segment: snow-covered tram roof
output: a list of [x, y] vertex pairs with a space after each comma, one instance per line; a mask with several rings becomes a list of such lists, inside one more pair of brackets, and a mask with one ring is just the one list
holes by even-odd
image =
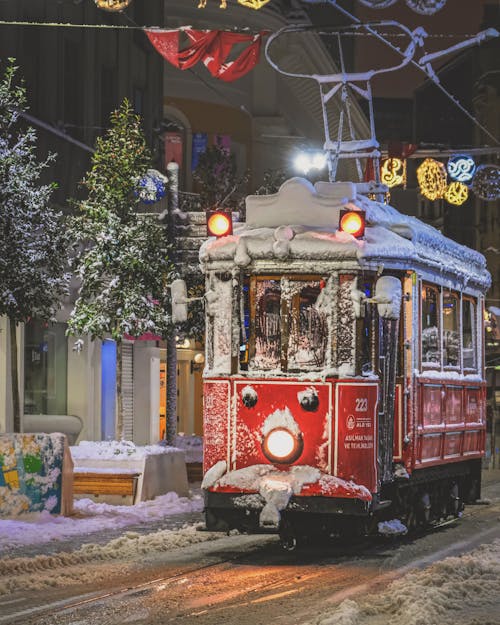
[[[354, 261], [364, 268], [384, 264], [389, 267], [409, 269], [418, 268], [451, 277], [463, 287], [467, 285], [484, 290], [490, 286], [491, 278], [483, 255], [445, 237], [437, 230], [414, 217], [401, 214], [393, 207], [369, 199], [359, 191], [366, 191], [366, 184], [317, 182], [315, 186], [305, 179], [296, 177], [285, 182], [276, 194], [248, 196], [246, 200], [246, 222], [235, 226], [233, 235], [206, 241], [200, 249], [200, 261], [206, 263], [225, 261], [243, 267], [268, 261], [270, 267], [286, 262], [310, 271], [312, 266], [323, 272], [330, 265], [339, 261]], [[366, 226], [364, 240], [357, 240], [352, 235], [338, 231], [339, 213], [343, 207], [366, 210]]]

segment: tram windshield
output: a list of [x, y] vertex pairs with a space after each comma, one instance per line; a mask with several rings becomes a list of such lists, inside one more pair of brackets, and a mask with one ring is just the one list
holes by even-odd
[[328, 330], [326, 308], [323, 295], [325, 281], [320, 278], [292, 278], [254, 277], [251, 282], [250, 289], [251, 324], [249, 370], [275, 370], [296, 371], [321, 369], [325, 364]]

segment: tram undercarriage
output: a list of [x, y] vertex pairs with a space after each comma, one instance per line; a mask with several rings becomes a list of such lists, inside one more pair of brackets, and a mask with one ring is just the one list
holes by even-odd
[[259, 524], [259, 517], [266, 500], [257, 493], [234, 493], [205, 491], [205, 507], [206, 529], [210, 531], [229, 531], [235, 529], [244, 533], [279, 533], [283, 548], [290, 549], [301, 543], [339, 537], [349, 537], [373, 535], [379, 533], [379, 522], [398, 520], [409, 533], [439, 525], [460, 516], [464, 505], [476, 502], [480, 497], [481, 460], [473, 460], [418, 470], [408, 479], [399, 479], [382, 487], [380, 495], [370, 502], [354, 498], [338, 498], [319, 496], [293, 496], [281, 514], [278, 528]]

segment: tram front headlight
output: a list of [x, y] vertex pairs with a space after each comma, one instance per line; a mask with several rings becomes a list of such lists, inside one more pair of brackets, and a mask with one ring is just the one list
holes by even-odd
[[292, 463], [299, 457], [303, 448], [302, 436], [291, 433], [288, 429], [278, 426], [265, 435], [263, 442], [263, 452], [267, 459], [276, 463]]

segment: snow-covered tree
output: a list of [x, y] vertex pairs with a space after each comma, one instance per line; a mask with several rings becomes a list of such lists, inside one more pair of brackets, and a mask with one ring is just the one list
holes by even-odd
[[22, 128], [19, 122], [20, 115], [27, 110], [26, 88], [16, 77], [17, 68], [11, 58], [0, 79], [0, 315], [7, 315], [9, 320], [11, 347], [11, 369], [14, 431], [20, 432], [20, 406], [18, 377], [16, 328], [18, 323], [26, 322], [31, 318], [51, 320], [67, 290], [68, 279], [67, 268], [68, 241], [62, 214], [51, 205], [50, 198], [54, 184], [41, 184], [40, 178], [43, 170], [56, 156], [51, 154], [45, 161], [38, 161], [36, 154], [36, 132], [31, 128]]
[[139, 119], [125, 99], [121, 106], [111, 114], [111, 126], [104, 137], [98, 137], [91, 167], [82, 184], [87, 190], [87, 198], [78, 203], [79, 213], [72, 221], [72, 234], [79, 243], [75, 261], [76, 273], [81, 282], [77, 300], [69, 322], [69, 332], [73, 334], [89, 334], [92, 339], [110, 337], [117, 342], [117, 414], [115, 432], [117, 438], [123, 437], [123, 414], [121, 380], [122, 342], [124, 335], [136, 337], [148, 332], [165, 337], [171, 330], [171, 319], [165, 308], [165, 289], [172, 267], [169, 257], [170, 249], [165, 241], [163, 229], [157, 220], [137, 213], [135, 209], [140, 201], [141, 182], [151, 166], [151, 160]]

